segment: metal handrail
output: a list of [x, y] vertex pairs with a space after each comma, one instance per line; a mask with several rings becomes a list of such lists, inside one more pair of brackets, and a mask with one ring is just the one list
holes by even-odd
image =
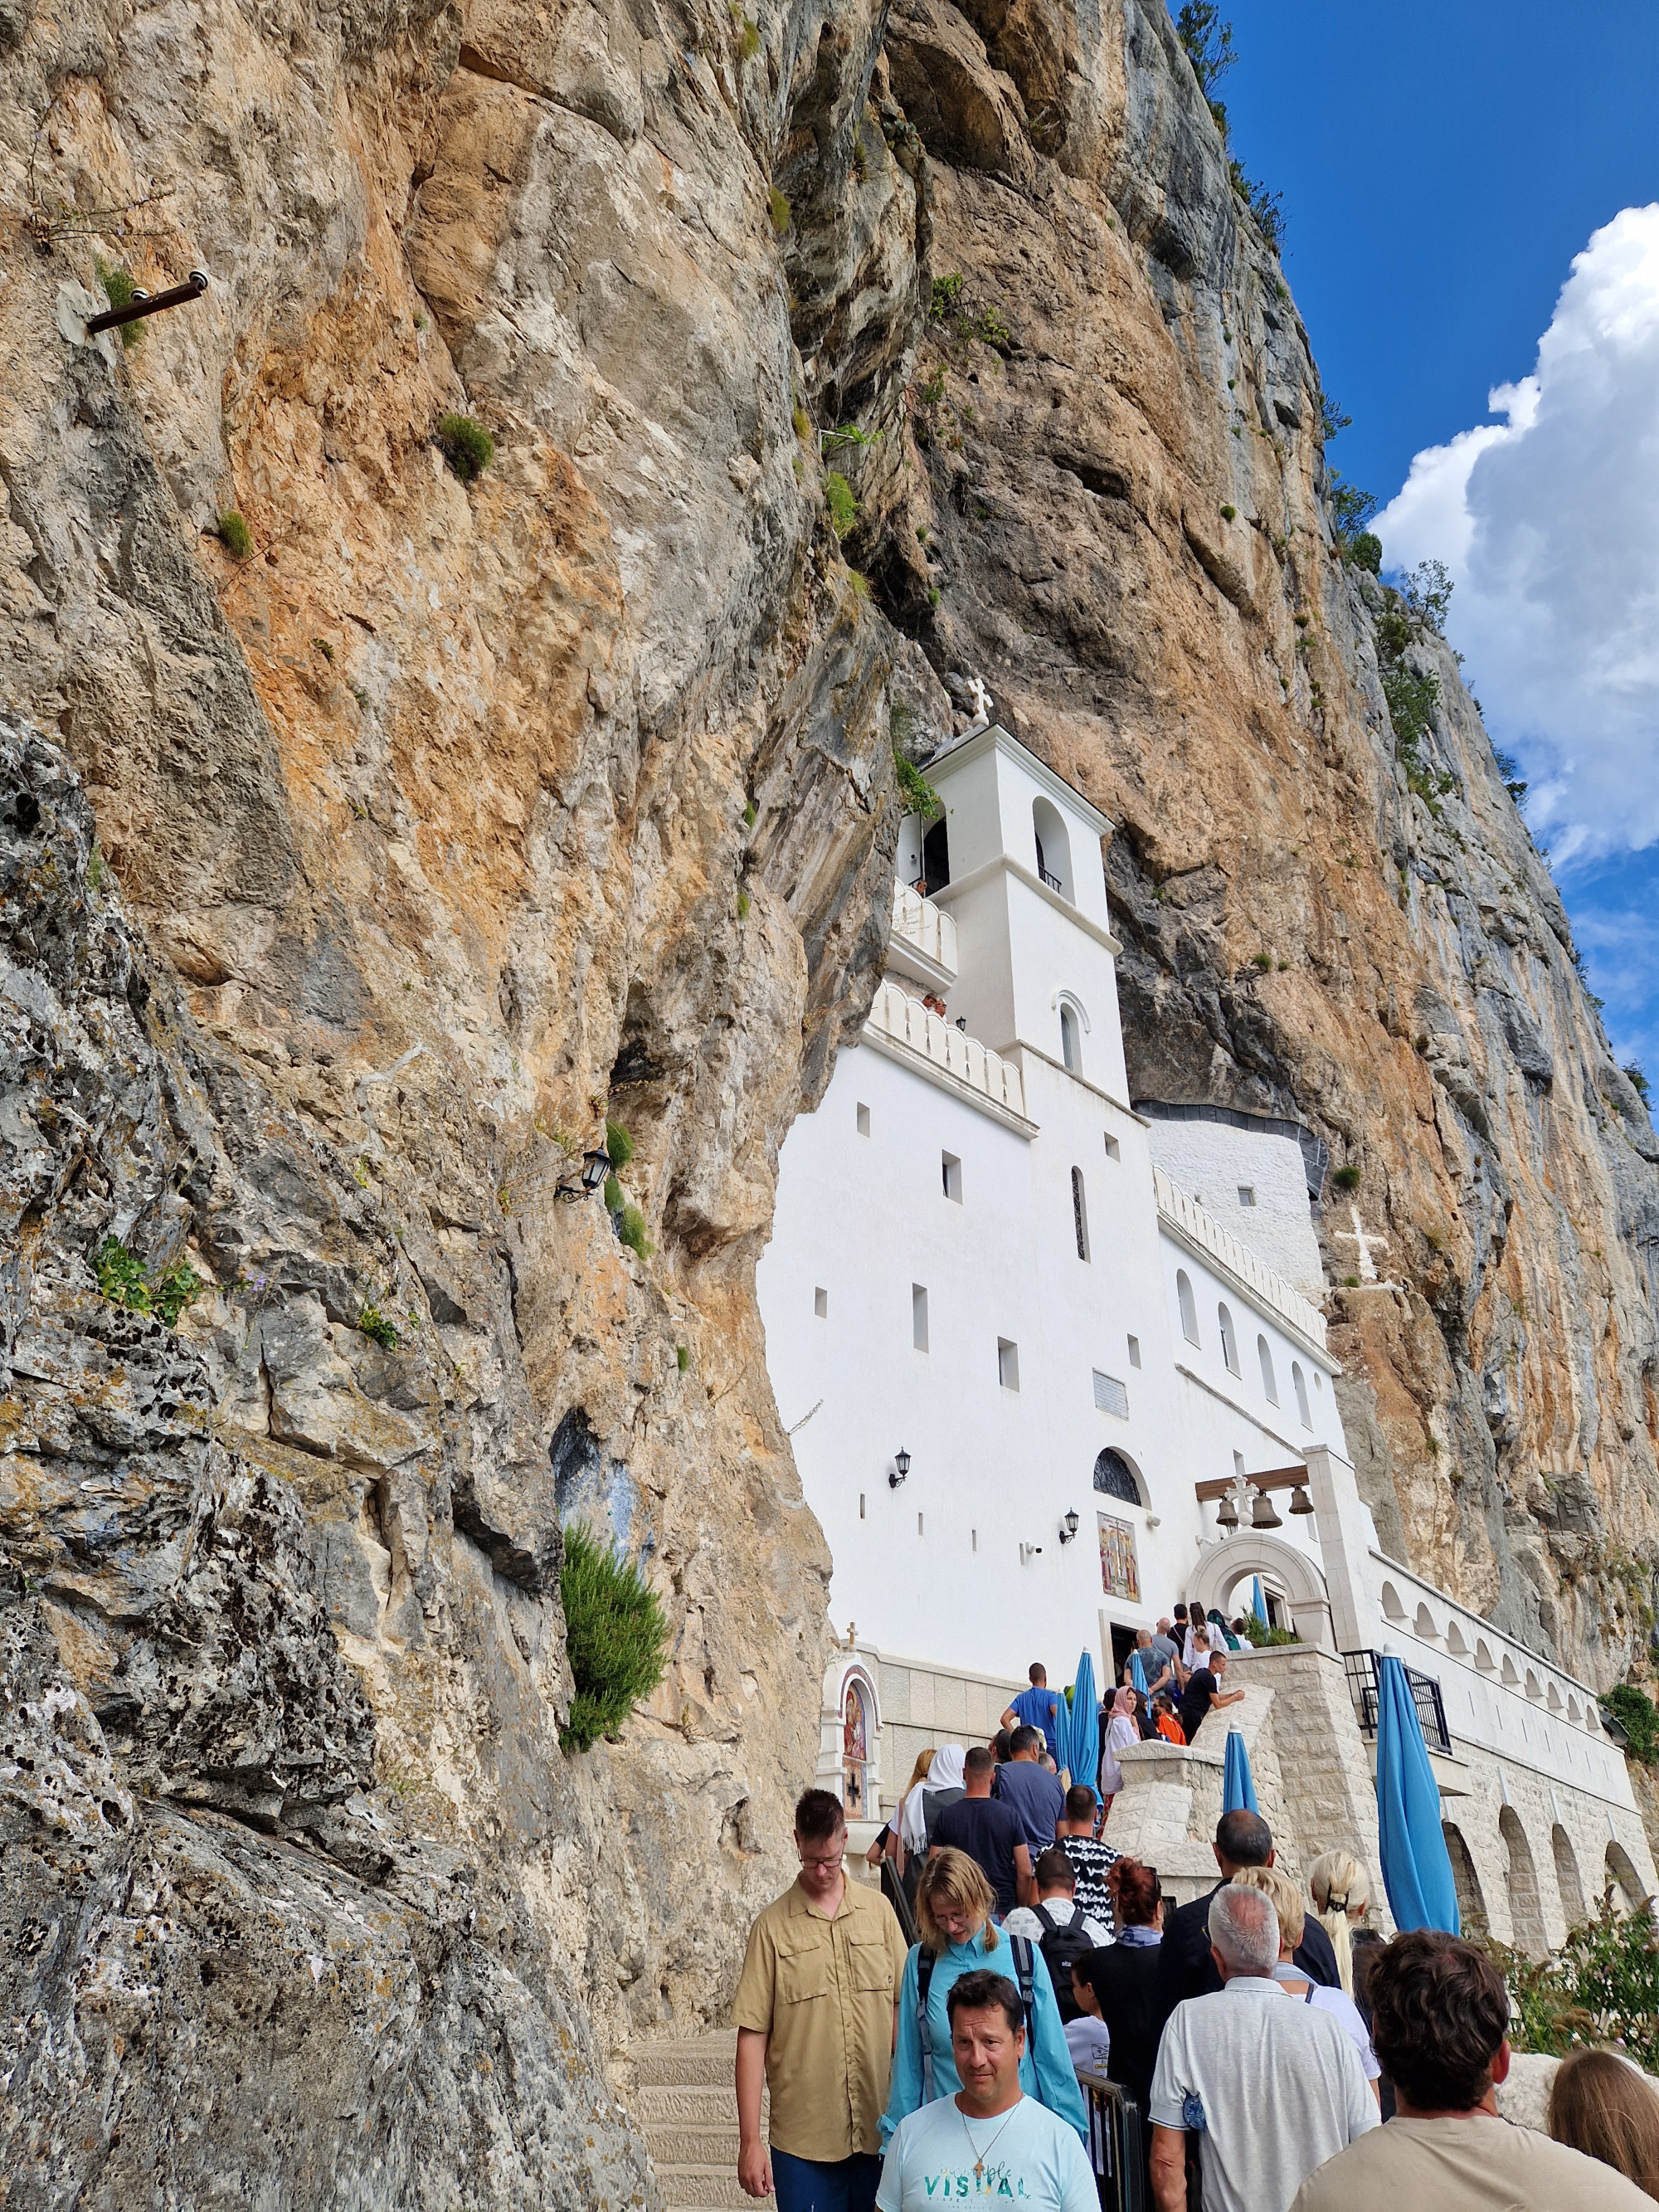
[[907, 1947], [914, 1947], [919, 1941], [919, 1931], [913, 1911], [894, 1862], [884, 1856], [881, 1863], [880, 1878], [882, 1893], [894, 1911]]
[[[1371, 1650], [1345, 1651], [1341, 1656], [1361, 1732], [1369, 1739], [1376, 1735], [1379, 1696], [1380, 1655]], [[1446, 1720], [1439, 1680], [1406, 1666], [1404, 1671], [1427, 1748], [1450, 1756], [1453, 1744]]]
[[1143, 2136], [1143, 2117], [1133, 2096], [1096, 2069], [1079, 2069], [1077, 2077], [1085, 2094], [1088, 2114], [1090, 2149], [1103, 2212], [1152, 2212], [1146, 2195], [1146, 2170]]

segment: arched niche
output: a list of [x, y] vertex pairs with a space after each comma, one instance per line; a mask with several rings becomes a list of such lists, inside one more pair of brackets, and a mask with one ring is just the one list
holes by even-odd
[[830, 1674], [834, 1686], [832, 1709], [839, 1725], [841, 1794], [848, 1821], [876, 1818], [879, 1806], [880, 1710], [877, 1686], [868, 1669], [860, 1662], [847, 1662], [843, 1657], [839, 1665], [832, 1660]]
[[1496, 1672], [1496, 1663], [1489, 1645], [1484, 1638], [1477, 1638], [1475, 1651], [1475, 1665], [1478, 1671], [1489, 1674]]
[[1472, 1941], [1489, 1934], [1489, 1922], [1483, 1895], [1473, 1859], [1462, 1832], [1454, 1823], [1443, 1823], [1443, 1831], [1451, 1865], [1462, 1935]]
[[1407, 1619], [1405, 1607], [1395, 1587], [1390, 1582], [1384, 1580], [1381, 1591], [1381, 1601], [1385, 1616], [1392, 1625], [1403, 1625]]
[[1184, 1269], [1176, 1271], [1176, 1290], [1182, 1333], [1187, 1340], [1197, 1346], [1200, 1343], [1194, 1297], [1190, 1279]]
[[1605, 1853], [1605, 1874], [1607, 1885], [1613, 1888], [1614, 1908], [1627, 1916], [1640, 1910], [1648, 1895], [1646, 1886], [1623, 1846], [1615, 1841], [1609, 1841]]
[[1421, 1641], [1434, 1643], [1439, 1641], [1439, 1632], [1425, 1601], [1419, 1601], [1413, 1631]]
[[1506, 1804], [1499, 1811], [1499, 1832], [1508, 1856], [1508, 1890], [1513, 1927], [1513, 1946], [1535, 1960], [1547, 1955], [1548, 1946], [1544, 1927], [1536, 1874], [1529, 1844], [1515, 1808]]
[[1571, 1843], [1564, 1827], [1558, 1822], [1552, 1827], [1552, 1851], [1564, 1916], [1569, 1929], [1584, 1921], [1587, 1916], [1581, 1878]]
[[1267, 1533], [1243, 1528], [1236, 1536], [1204, 1545], [1188, 1577], [1188, 1590], [1200, 1601], [1204, 1612], [1218, 1607], [1231, 1619], [1226, 1602], [1243, 1583], [1258, 1573], [1271, 1580], [1282, 1597], [1296, 1631], [1305, 1641], [1328, 1650], [1335, 1649], [1328, 1595], [1323, 1577], [1306, 1554]]
[[1468, 1644], [1457, 1621], [1454, 1619], [1449, 1622], [1445, 1639], [1447, 1651], [1453, 1656], [1466, 1659], [1470, 1656]]
[[1069, 902], [1076, 902], [1069, 836], [1063, 817], [1050, 800], [1040, 795], [1033, 800], [1032, 814], [1036, 866], [1042, 883]]

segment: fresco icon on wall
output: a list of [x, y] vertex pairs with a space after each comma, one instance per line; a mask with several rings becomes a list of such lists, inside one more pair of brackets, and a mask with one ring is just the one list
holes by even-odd
[[1139, 1601], [1140, 1594], [1134, 1531], [1132, 1525], [1105, 1515], [1097, 1516], [1103, 1589], [1106, 1595]]

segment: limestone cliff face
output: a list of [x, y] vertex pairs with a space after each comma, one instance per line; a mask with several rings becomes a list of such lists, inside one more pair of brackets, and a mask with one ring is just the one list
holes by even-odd
[[[1377, 591], [1333, 555], [1309, 346], [1159, 6], [1011, 4], [368, 7], [15, 0], [0, 21], [0, 949], [4, 957], [5, 1450], [0, 1455], [5, 1894], [21, 1902], [3, 1966], [13, 2203], [190, 2197], [228, 2167], [286, 2202], [627, 2203], [653, 2186], [611, 2087], [629, 2033], [722, 2003], [750, 1909], [785, 1876], [785, 1808], [814, 1762], [828, 1562], [778, 1431], [751, 1287], [783, 1133], [862, 1012], [880, 965], [896, 826], [890, 735], [944, 736], [965, 678], [1123, 825], [1109, 848], [1136, 1092], [1273, 1106], [1325, 1131], [1360, 1212], [1390, 1285], [1336, 1297], [1352, 1434], [1390, 1543], [1603, 1680], [1632, 1654], [1655, 1541], [1651, 1134], [1572, 973], [1566, 923], [1438, 643], [1443, 704], [1411, 788], [1377, 688]], [[646, 1557], [673, 1626], [670, 1676], [618, 1743], [565, 1759], [559, 1530], [580, 1513]], [[609, 1113], [631, 1128], [648, 1256], [557, 1188]], [[78, 342], [102, 258], [152, 288], [201, 263], [213, 289], [122, 346]], [[186, 1258], [208, 1286], [173, 1330], [99, 1297], [91, 1257], [113, 1235], [155, 1273]], [[487, 427], [495, 461], [464, 486], [440, 450], [446, 412]], [[860, 511], [839, 544], [823, 504], [827, 468], [849, 479]], [[240, 562], [213, 531], [234, 509], [252, 532]]]

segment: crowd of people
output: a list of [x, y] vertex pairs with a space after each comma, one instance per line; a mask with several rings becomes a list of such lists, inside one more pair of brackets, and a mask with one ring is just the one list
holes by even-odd
[[[779, 2212], [901, 2212], [1005, 2197], [1031, 2212], [1098, 2212], [1103, 2147], [1079, 2075], [1103, 2076], [1140, 2116], [1143, 2203], [1167, 2212], [1370, 2212], [1411, 2200], [1455, 2212], [1650, 2209], [1659, 2198], [1659, 2094], [1618, 2054], [1588, 2049], [1561, 2066], [1546, 2136], [1498, 2118], [1495, 2094], [1509, 2071], [1509, 2002], [1503, 1978], [1480, 1948], [1431, 1930], [1383, 1939], [1363, 1924], [1370, 1903], [1366, 1872], [1346, 1851], [1322, 1853], [1300, 1886], [1279, 1867], [1267, 1822], [1244, 1809], [1225, 1814], [1215, 1831], [1216, 1886], [1172, 1908], [1155, 1870], [1104, 1840], [1124, 1749], [1154, 1732], [1190, 1741], [1213, 1708], [1225, 1705], [1226, 1625], [1192, 1607], [1144, 1634], [1100, 1716], [1099, 1766], [1092, 1781], [1055, 1771], [1057, 1698], [1036, 1665], [993, 1743], [924, 1751], [870, 1858], [891, 1857], [920, 1938], [908, 1948], [885, 1897], [848, 1874], [845, 1812], [833, 1793], [808, 1790], [795, 1810], [799, 1878], [754, 1923], [736, 2002], [740, 2184], [751, 2197], [775, 2191]], [[770, 2087], [769, 2130], [762, 2132], [763, 2086]]]

